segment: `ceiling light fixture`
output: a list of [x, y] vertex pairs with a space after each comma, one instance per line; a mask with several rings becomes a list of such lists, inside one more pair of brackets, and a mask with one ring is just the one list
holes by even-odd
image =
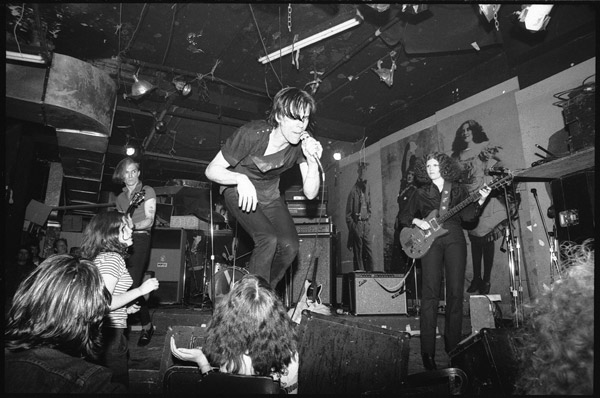
[[47, 62], [46, 58], [41, 55], [37, 54], [29, 54], [18, 52], [10, 51], [6, 50], [6, 59], [25, 62], [40, 64], [46, 64]]
[[186, 96], [190, 94], [192, 90], [192, 86], [189, 82], [182, 80], [177, 79], [173, 79], [172, 83], [180, 94], [183, 96]]
[[333, 153], [333, 159], [337, 161], [341, 160], [343, 155], [341, 152], [337, 151]]
[[138, 71], [133, 76], [134, 82], [131, 88], [131, 94], [129, 95], [125, 94], [126, 98], [130, 97], [136, 99], [138, 99], [156, 89], [156, 87], [147, 81], [138, 79]]
[[267, 55], [259, 58], [258, 61], [263, 64], [273, 61], [291, 53], [292, 51], [296, 51], [315, 43], [359, 25], [364, 19], [361, 13], [357, 10], [355, 16], [351, 19], [313, 35], [299, 41]]
[[545, 29], [550, 19], [549, 14], [553, 7], [553, 5], [541, 4], [531, 4], [527, 5], [523, 5], [521, 11], [517, 11], [518, 19], [524, 26], [527, 30], [535, 32]]

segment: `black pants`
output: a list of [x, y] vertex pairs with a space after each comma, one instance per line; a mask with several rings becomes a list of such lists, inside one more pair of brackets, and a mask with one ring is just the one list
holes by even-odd
[[448, 235], [437, 238], [428, 252], [421, 260], [422, 268], [422, 297], [421, 304], [420, 329], [421, 352], [434, 356], [435, 352], [437, 313], [440, 297], [442, 275], [445, 271], [446, 295], [445, 331], [444, 335], [446, 352], [450, 351], [461, 341], [462, 333], [462, 322], [464, 278], [467, 252], [465, 239], [461, 229], [460, 233], [451, 231]]
[[[133, 280], [133, 283], [130, 289], [138, 288], [142, 284], [145, 272], [147, 268], [150, 254], [151, 244], [151, 235], [144, 233], [133, 233], [133, 244], [130, 251], [130, 255], [127, 259], [127, 268]], [[148, 307], [146, 301], [142, 295], [137, 301], [140, 306], [139, 314], [141, 325], [145, 326], [151, 323], [151, 319]]]
[[284, 277], [286, 271], [291, 265], [297, 255], [299, 247], [299, 239], [295, 225], [287, 207], [282, 197], [267, 204], [258, 204], [256, 211], [248, 213], [242, 211], [238, 205], [238, 196], [237, 189], [233, 187], [226, 189], [223, 193], [227, 209], [254, 241], [254, 248], [248, 264], [248, 271], [252, 274], [258, 275], [270, 282], [271, 286], [275, 288], [280, 280]]

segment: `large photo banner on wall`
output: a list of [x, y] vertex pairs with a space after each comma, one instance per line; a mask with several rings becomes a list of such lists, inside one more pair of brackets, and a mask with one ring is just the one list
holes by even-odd
[[[510, 92], [439, 120], [437, 124], [440, 143], [440, 150], [447, 153], [458, 161], [462, 170], [460, 181], [467, 186], [471, 193], [479, 190], [483, 185], [492, 181], [495, 176], [502, 176], [506, 169], [513, 170], [524, 167], [523, 147], [514, 92]], [[509, 219], [514, 221], [510, 224], [516, 229], [517, 224], [513, 219], [518, 210], [519, 196], [513, 186], [509, 186], [506, 190], [500, 189], [493, 192], [485, 203], [478, 221], [472, 225], [466, 226], [467, 244], [469, 245], [465, 284], [472, 292], [484, 294], [501, 294], [503, 304], [508, 304], [510, 299], [508, 258], [506, 252], [508, 248], [505, 239]]]
[[439, 149], [439, 141], [435, 125], [381, 148], [381, 173], [383, 197], [383, 252], [385, 271], [392, 273], [406, 273], [408, 257], [402, 251], [399, 242], [399, 234], [402, 227], [397, 220], [403, 202], [405, 202], [416, 187], [414, 179], [414, 164], [417, 158], [421, 158], [428, 153]]
[[340, 233], [339, 243], [340, 267], [337, 273], [347, 273], [355, 270], [374, 271], [384, 271], [381, 231], [382, 226], [381, 169], [380, 152], [375, 150], [371, 154], [367, 154], [341, 168], [338, 176], [339, 198], [339, 208], [338, 217], [334, 221]]

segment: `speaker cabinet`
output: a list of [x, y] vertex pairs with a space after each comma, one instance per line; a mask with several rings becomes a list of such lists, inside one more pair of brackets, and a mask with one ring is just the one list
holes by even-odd
[[451, 367], [459, 368], [467, 374], [469, 382], [467, 395], [498, 396], [507, 396], [513, 394], [518, 374], [517, 349], [508, 329], [490, 329], [484, 328], [477, 334], [463, 341], [448, 354], [451, 360]]
[[162, 304], [169, 304], [182, 302], [184, 293], [185, 273], [185, 249], [186, 231], [182, 229], [166, 229], [156, 228], [152, 234], [152, 245], [148, 267], [148, 271], [154, 272], [155, 277], [159, 280], [160, 284], [159, 289], [151, 293], [150, 301], [157, 301]]
[[291, 299], [293, 303], [297, 302], [304, 286], [305, 279], [313, 280], [313, 267], [310, 265], [316, 262], [312, 261], [313, 252], [315, 259], [318, 258], [317, 266], [316, 283], [322, 286], [320, 297], [323, 304], [333, 304], [335, 297], [335, 277], [333, 272], [335, 268], [333, 257], [333, 251], [334, 241], [330, 234], [316, 234], [299, 234], [299, 250], [298, 255], [292, 266]]
[[551, 182], [551, 187], [555, 216], [556, 231], [559, 242], [570, 241], [577, 243], [581, 243], [586, 239], [595, 237], [595, 216], [594, 212], [595, 204], [594, 200], [595, 178], [594, 170], [582, 172], [556, 179]]

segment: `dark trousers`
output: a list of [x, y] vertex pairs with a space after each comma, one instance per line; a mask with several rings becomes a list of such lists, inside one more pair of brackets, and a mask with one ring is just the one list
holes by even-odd
[[270, 282], [271, 286], [275, 288], [280, 280], [284, 277], [286, 271], [291, 265], [297, 255], [299, 247], [299, 239], [295, 225], [287, 207], [282, 197], [267, 204], [258, 204], [256, 211], [248, 213], [242, 211], [238, 205], [238, 196], [237, 189], [233, 187], [225, 190], [223, 194], [226, 206], [229, 211], [246, 232], [250, 235], [255, 245], [248, 264], [248, 271], [253, 274], [258, 275]]
[[[143, 233], [133, 233], [133, 244], [130, 250], [130, 255], [127, 259], [127, 268], [133, 280], [132, 289], [139, 287], [142, 283], [144, 278], [144, 274], [147, 268], [150, 254], [151, 244], [151, 235]], [[151, 319], [148, 307], [146, 301], [143, 296], [138, 298], [137, 302], [140, 306], [139, 314], [141, 325], [147, 325], [151, 323]]]
[[98, 363], [110, 369], [113, 373], [112, 382], [120, 383], [127, 387], [129, 386], [128, 360], [129, 356], [128, 341], [126, 334], [126, 329], [104, 326], [102, 329], [102, 351], [99, 357]]
[[482, 257], [484, 266], [483, 281], [486, 282], [490, 282], [492, 268], [494, 259], [495, 247], [495, 241], [491, 240], [487, 241], [483, 238], [469, 236], [471, 243], [471, 250], [473, 266], [473, 279], [481, 279], [481, 269]]
[[371, 243], [371, 231], [369, 221], [357, 221], [355, 224], [355, 231], [354, 238], [352, 242], [354, 270], [370, 271], [373, 271], [373, 267]]
[[466, 262], [466, 242], [461, 230], [460, 234], [451, 232], [447, 235], [437, 238], [428, 252], [421, 260], [422, 268], [422, 292], [420, 323], [420, 329], [421, 352], [431, 355], [435, 355], [435, 349], [437, 318], [437, 313], [440, 297], [442, 275], [445, 271], [446, 296], [445, 331], [444, 335], [446, 352], [450, 351], [461, 341], [462, 333], [462, 321], [464, 278]]

